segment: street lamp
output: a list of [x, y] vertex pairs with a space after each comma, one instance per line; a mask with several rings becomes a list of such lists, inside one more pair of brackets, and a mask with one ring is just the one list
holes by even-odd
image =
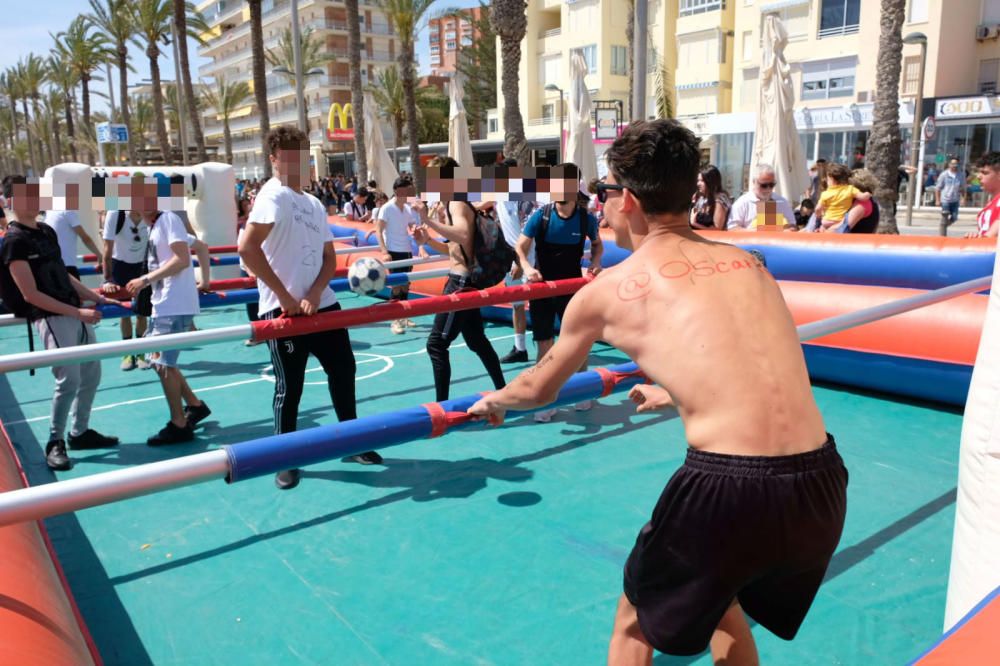
[[903, 44], [919, 44], [921, 49], [917, 91], [913, 114], [914, 118], [911, 133], [910, 166], [913, 170], [909, 187], [907, 189], [907, 209], [905, 221], [906, 226], [911, 226], [917, 179], [921, 176], [916, 170], [920, 143], [922, 139], [921, 130], [921, 119], [927, 46], [927, 36], [919, 32], [909, 33], [903, 40]]
[[559, 161], [561, 164], [564, 160], [563, 130], [564, 132], [564, 91], [560, 87], [553, 83], [551, 83], [546, 85], [544, 89], [547, 91], [558, 91], [560, 95], [560, 123], [559, 146]]

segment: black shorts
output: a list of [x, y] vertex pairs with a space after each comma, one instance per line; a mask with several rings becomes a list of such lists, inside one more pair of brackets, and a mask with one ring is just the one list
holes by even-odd
[[642, 528], [624, 569], [624, 594], [638, 611], [638, 623], [647, 641], [659, 651], [679, 656], [702, 653], [726, 611], [736, 599], [751, 618], [784, 640], [793, 639], [821, 583], [840, 538], [844, 522], [848, 473], [830, 435], [822, 448], [799, 455], [768, 457], [734, 456], [689, 450], [685, 464], [672, 476], [655, 507], [651, 521]]
[[555, 321], [557, 314], [561, 323], [572, 294], [540, 299], [530, 301], [530, 311], [533, 339], [536, 343], [554, 339]]
[[67, 273], [75, 278], [79, 281], [80, 279], [80, 274], [78, 268], [75, 266], [66, 266]]
[[125, 287], [131, 280], [136, 279], [142, 276], [144, 272], [144, 262], [133, 263], [129, 263], [116, 259], [112, 259], [112, 279], [114, 283], [121, 287]]
[[[387, 251], [393, 261], [412, 259], [413, 257], [412, 252], [399, 252]], [[413, 269], [412, 265], [400, 268], [390, 269], [390, 273], [410, 273]]]

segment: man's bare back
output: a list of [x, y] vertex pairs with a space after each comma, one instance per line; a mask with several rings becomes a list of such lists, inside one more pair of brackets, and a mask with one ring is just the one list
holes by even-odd
[[629, 355], [651, 379], [669, 393], [683, 421], [688, 444], [696, 449], [742, 455], [789, 455], [819, 448], [826, 440], [823, 420], [815, 403], [794, 323], [775, 280], [758, 260], [737, 247], [705, 240], [691, 232], [653, 231], [627, 260], [607, 271], [578, 295], [587, 306], [581, 315], [602, 321], [601, 338]]

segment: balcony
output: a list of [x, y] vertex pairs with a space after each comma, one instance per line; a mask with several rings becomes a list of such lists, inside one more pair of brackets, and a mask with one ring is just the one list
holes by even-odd
[[538, 39], [542, 40], [546, 39], [550, 37], [555, 37], [561, 35], [561, 27], [538, 32]]
[[818, 38], [822, 39], [832, 37], [857, 34], [859, 31], [859, 24], [849, 24], [821, 29], [818, 33]]
[[[327, 30], [347, 33], [348, 29], [348, 25], [346, 21], [338, 21], [327, 19], [316, 19], [307, 23], [303, 27], [310, 27], [316, 30]], [[387, 25], [383, 24], [372, 24], [370, 27], [363, 24], [360, 26], [362, 34], [369, 34], [390, 36], [395, 34], [393, 30]]]

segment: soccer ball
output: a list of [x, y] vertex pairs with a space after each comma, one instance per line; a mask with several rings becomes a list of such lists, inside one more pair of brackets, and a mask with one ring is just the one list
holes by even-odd
[[348, 273], [348, 282], [351, 290], [357, 294], [365, 296], [373, 296], [385, 287], [387, 269], [383, 263], [372, 257], [361, 257], [350, 266]]

